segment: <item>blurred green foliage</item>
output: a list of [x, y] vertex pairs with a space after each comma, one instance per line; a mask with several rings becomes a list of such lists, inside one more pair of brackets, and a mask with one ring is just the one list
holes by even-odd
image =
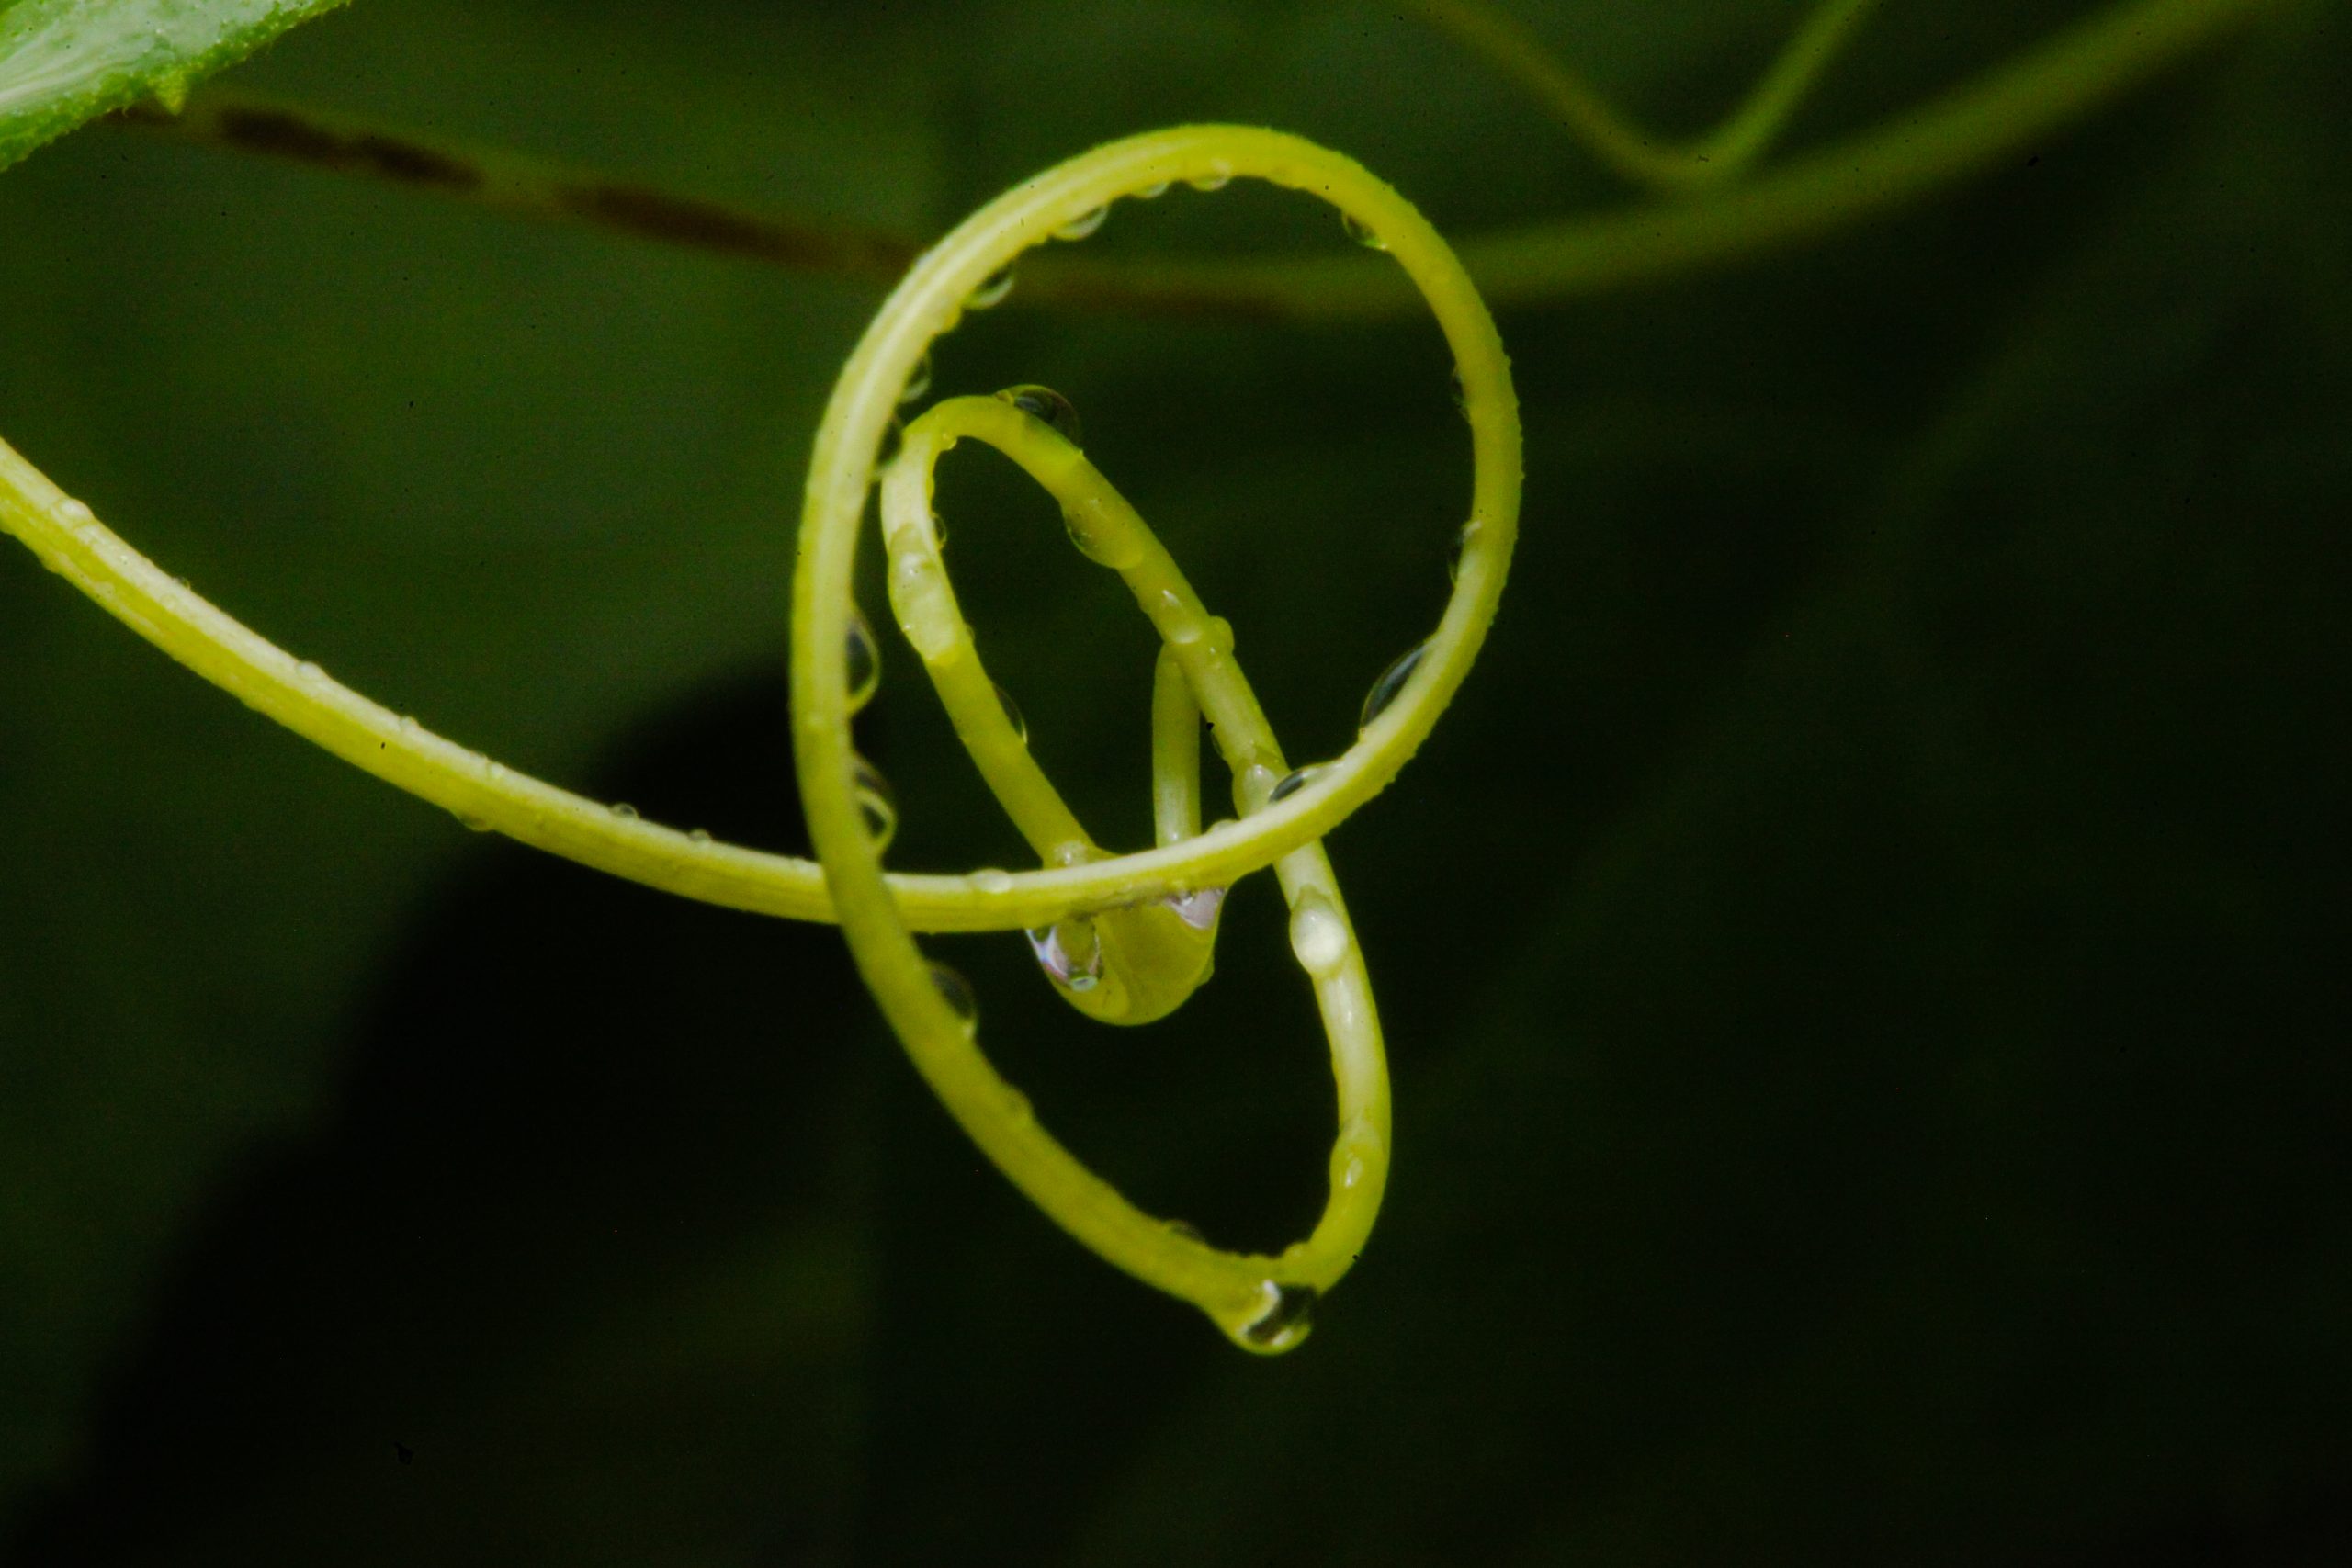
[[[2010, 169], [1894, 221], [1741, 270], [1508, 315], [1530, 434], [1526, 539], [1490, 649], [1424, 756], [1331, 842], [1387, 1016], [1398, 1081], [1396, 1185], [1375, 1247], [1296, 1357], [1257, 1363], [1054, 1233], [962, 1143], [876, 1027], [831, 934], [685, 907], [487, 841], [316, 754], [194, 682], [18, 555], [0, 571], [0, 1521], [26, 1562], [2324, 1562], [2352, 1552], [2352, 1216], [2341, 810], [2352, 453], [2352, 33], [2339, 6], [2303, 4]], [[94, 128], [0, 178], [0, 432], [173, 571], [356, 687], [492, 754], [682, 820], [792, 846], [779, 624], [807, 433], [874, 292], [554, 230]], [[1453, 233], [1622, 197], [1507, 89], [1378, 6], [1231, 0], [669, 6], [367, 4], [288, 37], [240, 84], [793, 212], [930, 235], [1021, 175], [1107, 136], [1187, 118], [1274, 122], [1357, 155]], [[1302, 757], [1344, 744], [1363, 684], [1435, 615], [1467, 465], [1433, 330], [1290, 328], [1001, 310], [942, 350], [939, 393], [1048, 382], [1238, 635], [1271, 714]], [[1266, 888], [1237, 896], [1217, 980], [1166, 1025], [1110, 1038], [1065, 1015], [1012, 938], [954, 944], [1007, 1069], [1114, 1180], [1227, 1243], [1277, 1243], [1316, 1209], [1328, 1112], [1320, 1040]], [[1080, 813], [1143, 840], [1149, 638], [1023, 487], [977, 457], [943, 481], [959, 583], [988, 650]], [[1704, 124], [1794, 22], [1792, 0], [1665, 0], [1641, 7], [1514, 7], [1650, 124]], [[2051, 6], [1902, 3], [1831, 73], [1793, 142], [1855, 129], [2041, 36]], [[900, 655], [871, 718], [903, 805], [902, 864], [1009, 863], [1016, 851]], [[1263, 249], [1340, 243], [1268, 194], [1123, 207], [1092, 246]]]

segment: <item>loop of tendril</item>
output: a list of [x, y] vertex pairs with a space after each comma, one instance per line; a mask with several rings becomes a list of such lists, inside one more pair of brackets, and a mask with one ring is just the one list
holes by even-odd
[[[1320, 839], [1394, 776], [1431, 728], [1476, 656], [1501, 591], [1517, 525], [1520, 433], [1507, 362], [1490, 318], [1452, 251], [1408, 202], [1351, 161], [1298, 138], [1268, 130], [1204, 125], [1135, 136], [1072, 159], [991, 202], [922, 258], [880, 310], [839, 378], [814, 444], [793, 594], [791, 672], [797, 762], [809, 829], [839, 920], [862, 974], [918, 1068], [967, 1133], [1039, 1208], [1111, 1263], [1200, 1307], [1247, 1349], [1284, 1350], [1305, 1337], [1307, 1308], [1345, 1274], [1365, 1244], [1385, 1188], [1390, 1137], [1386, 1066], [1363, 964]], [[1427, 299], [1453, 354], [1476, 467], [1455, 586], [1440, 623], [1343, 755], [1307, 773], [1292, 773], [1232, 653], [1232, 644], [1140, 518], [1072, 442], [1017, 400], [951, 399], [910, 424], [880, 476], [894, 609], [983, 774], [1048, 866], [975, 879], [972, 930], [1076, 926], [1109, 987], [1072, 1001], [1115, 1022], [1159, 1016], [1198, 983], [1214, 922], [1189, 946], [1177, 904], [1272, 864], [1292, 910], [1293, 948], [1312, 981], [1332, 1053], [1339, 1116], [1326, 1212], [1309, 1236], [1275, 1258], [1227, 1252], [1136, 1208], [1053, 1139], [978, 1049], [969, 990], [922, 953], [909, 912], [887, 874], [850, 723], [860, 699], [850, 660], [857, 642], [852, 585], [866, 498], [898, 408], [938, 337], [1002, 290], [1019, 254], [1058, 235], [1089, 233], [1113, 202], [1187, 183], [1213, 189], [1236, 177], [1257, 178], [1326, 200], [1360, 241], [1390, 254]], [[1120, 573], [1162, 642], [1154, 763], [1166, 801], [1156, 849], [1103, 860], [1029, 758], [977, 658], [940, 561], [929, 503], [933, 467], [944, 447], [967, 435], [999, 447], [1059, 501], [1080, 548]], [[1204, 714], [1233, 779], [1239, 821], [1195, 834], [1185, 818], [1182, 740]]]
[[[366, 772], [447, 809], [463, 822], [684, 897], [765, 914], [842, 923], [862, 974], [918, 1066], [972, 1136], [1043, 1210], [1112, 1263], [1203, 1308], [1246, 1348], [1281, 1351], [1305, 1337], [1307, 1309], [1362, 1250], [1385, 1182], [1389, 1130], [1386, 1073], [1363, 964], [1319, 840], [1396, 773], [1433, 725], [1477, 652], [1503, 585], [1516, 529], [1520, 485], [1518, 412], [1499, 340], [1479, 296], [1449, 248], [1403, 198], [1349, 160], [1287, 134], [1196, 126], [1131, 138], [1073, 159], [997, 199], [921, 258], [876, 319], [842, 374], [815, 442], [793, 598], [792, 682], [797, 762], [819, 862], [760, 852], [643, 818], [517, 772], [374, 702], [235, 620], [125, 541], [5, 442], [0, 442], [0, 527], [141, 637], [259, 712]], [[1022, 775], [975, 684], [948, 670], [940, 682], [965, 728], [994, 735], [1001, 793], [1057, 863], [1023, 874], [886, 874], [865, 821], [872, 796], [851, 743], [852, 574], [861, 518], [884, 434], [930, 343], [1003, 283], [1014, 257], [1053, 236], [1079, 238], [1113, 202], [1182, 181], [1212, 189], [1236, 176], [1260, 178], [1330, 202], [1359, 238], [1390, 254], [1428, 301], [1453, 353], [1476, 468], [1454, 590], [1435, 635], [1391, 671], [1355, 746], [1326, 765], [1290, 773], [1216, 624], [1139, 520], [1076, 448], [1012, 402], [955, 399], [918, 421], [885, 489], [905, 489], [894, 537], [927, 505], [929, 468], [916, 457], [956, 432], [992, 439], [1082, 516], [1074, 525], [1126, 575], [1164, 644], [1154, 703], [1159, 845], [1107, 859], [1052, 816], [1051, 786]], [[1329, 1207], [1311, 1236], [1275, 1258], [1222, 1252], [1141, 1213], [1048, 1137], [976, 1049], [962, 983], [922, 958], [913, 932], [1033, 930], [1060, 939], [1065, 978], [1100, 960], [1104, 984], [1071, 999], [1109, 1021], [1138, 1022], [1176, 1006], [1204, 972], [1216, 890], [1272, 864], [1294, 909], [1293, 945], [1311, 977], [1332, 1045], [1340, 1111]], [[1235, 782], [1242, 820], [1197, 830], [1198, 717], [1206, 714]], [[918, 638], [961, 626], [915, 615]], [[1091, 931], [1101, 952], [1075, 954]]]

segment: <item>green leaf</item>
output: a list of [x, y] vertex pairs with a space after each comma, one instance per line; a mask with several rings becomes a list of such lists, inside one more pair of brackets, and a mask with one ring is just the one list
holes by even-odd
[[175, 109], [196, 82], [251, 54], [288, 29], [341, 5], [345, 0], [20, 0], [0, 11], [0, 170], [94, 118], [153, 96]]

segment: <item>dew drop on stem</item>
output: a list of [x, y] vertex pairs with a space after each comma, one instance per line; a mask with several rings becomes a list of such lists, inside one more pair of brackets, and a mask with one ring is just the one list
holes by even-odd
[[1426, 639], [1393, 661], [1377, 678], [1368, 693], [1360, 716], [1360, 730], [1371, 727], [1393, 704], [1425, 658], [1430, 646]]
[[1066, 397], [1050, 388], [1034, 384], [1023, 384], [998, 391], [997, 398], [1048, 424], [1074, 447], [1082, 446], [1080, 420], [1075, 407]]

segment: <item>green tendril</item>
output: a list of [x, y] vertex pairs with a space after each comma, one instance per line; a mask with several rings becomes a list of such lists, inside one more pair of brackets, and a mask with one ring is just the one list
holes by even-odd
[[[1280, 1352], [1306, 1337], [1313, 1302], [1342, 1278], [1367, 1241], [1385, 1183], [1391, 1127], [1385, 1052], [1365, 972], [1321, 838], [1396, 774], [1461, 683], [1493, 618], [1515, 539], [1521, 479], [1518, 411], [1498, 335], [1476, 289], [1447, 245], [1404, 198], [1348, 159], [1286, 134], [1241, 128], [1196, 126], [1130, 138], [1070, 160], [998, 199], [926, 254], [890, 297], [844, 368], [816, 438], [794, 595], [791, 660], [796, 754], [817, 862], [764, 853], [660, 825], [524, 775], [379, 705], [231, 618], [126, 543], [6, 444], [0, 442], [0, 526], [140, 635], [261, 713], [464, 821], [661, 888], [741, 909], [842, 924], [861, 973], [920, 1069], [967, 1132], [1041, 1209], [1115, 1266], [1200, 1306], [1246, 1349]], [[1236, 177], [1254, 177], [1321, 198], [1386, 251], [1427, 299], [1453, 351], [1476, 466], [1455, 589], [1434, 636], [1348, 752], [1311, 772], [1292, 772], [1234, 655], [1232, 630], [1209, 614], [1156, 536], [1078, 446], [1067, 403], [1041, 388], [944, 400], [910, 423], [881, 478], [893, 607], [978, 769], [1044, 863], [1027, 874], [886, 874], [880, 859], [896, 817], [886, 785], [853, 747], [851, 716], [873, 696], [876, 649], [849, 592], [859, 527], [885, 434], [934, 340], [1006, 285], [1017, 258], [1055, 237], [1083, 234], [1111, 203], [1182, 180], [1213, 189]], [[1170, 1014], [1207, 977], [1224, 889], [1271, 865], [1291, 907], [1292, 947], [1312, 985], [1331, 1047], [1339, 1110], [1328, 1209], [1309, 1237], [1275, 1258], [1224, 1252], [1135, 1208], [1057, 1144], [978, 1049], [970, 987], [915, 946], [917, 931], [1027, 931], [1051, 982], [1082, 1014], [1133, 1025]], [[937, 457], [967, 436], [999, 448], [1056, 498], [1081, 550], [1119, 572], [1161, 639], [1152, 702], [1155, 847], [1109, 857], [1085, 831], [1030, 756], [1022, 727], [979, 662], [942, 564], [929, 496]], [[1199, 726], [1207, 718], [1241, 819], [1201, 829]]]

